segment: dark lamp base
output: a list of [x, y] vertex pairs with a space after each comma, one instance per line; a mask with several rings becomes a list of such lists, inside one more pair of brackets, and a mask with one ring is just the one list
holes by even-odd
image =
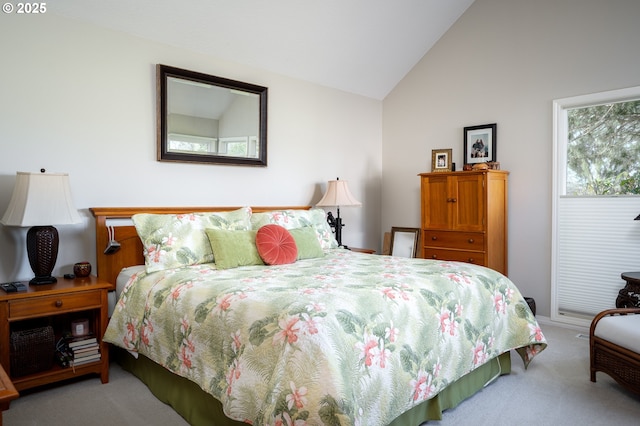
[[52, 284], [58, 281], [51, 276], [57, 258], [59, 242], [58, 232], [56, 228], [52, 226], [32, 226], [27, 233], [27, 252], [30, 265], [34, 273], [34, 277], [29, 283], [33, 285]]
[[56, 278], [52, 276], [38, 276], [40, 277], [35, 277], [29, 281], [30, 286], [31, 285], [39, 285], [52, 284], [57, 282]]

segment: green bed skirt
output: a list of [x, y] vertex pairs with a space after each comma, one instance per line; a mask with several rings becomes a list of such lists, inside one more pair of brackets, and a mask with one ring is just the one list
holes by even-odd
[[[221, 403], [212, 396], [203, 391], [198, 385], [186, 379], [176, 375], [143, 356], [136, 359], [127, 352], [120, 349], [114, 349], [116, 359], [123, 368], [136, 376], [147, 385], [154, 395], [161, 401], [169, 405], [192, 425], [197, 426], [246, 426], [246, 423], [235, 421], [228, 418], [223, 414]], [[417, 426], [428, 420], [441, 420], [443, 411], [454, 407], [483, 388], [490, 381], [500, 375], [509, 374], [511, 370], [510, 352], [506, 352], [453, 383], [435, 397], [410, 410], [394, 420], [389, 426]]]

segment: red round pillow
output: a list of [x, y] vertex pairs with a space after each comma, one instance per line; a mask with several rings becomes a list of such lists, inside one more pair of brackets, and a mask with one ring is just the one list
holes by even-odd
[[287, 229], [279, 225], [271, 224], [262, 226], [257, 232], [256, 237], [256, 246], [259, 254], [265, 264], [272, 265], [276, 265], [292, 263], [296, 261], [298, 252], [296, 243], [293, 237]]

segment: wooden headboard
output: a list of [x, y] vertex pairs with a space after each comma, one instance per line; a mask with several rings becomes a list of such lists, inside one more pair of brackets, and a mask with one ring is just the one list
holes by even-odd
[[[94, 207], [90, 209], [95, 219], [97, 276], [102, 280], [109, 282], [115, 287], [116, 279], [120, 271], [125, 267], [144, 264], [143, 247], [133, 224], [117, 224], [113, 227], [114, 235], [113, 239], [120, 244], [120, 249], [114, 253], [106, 254], [104, 252], [110, 240], [107, 221], [115, 219], [129, 219], [135, 214], [141, 213], [164, 214], [180, 214], [196, 212], [216, 212], [237, 210], [242, 207]], [[266, 207], [251, 207], [253, 212], [261, 212], [274, 210], [297, 209], [309, 210], [312, 206], [278, 206]]]

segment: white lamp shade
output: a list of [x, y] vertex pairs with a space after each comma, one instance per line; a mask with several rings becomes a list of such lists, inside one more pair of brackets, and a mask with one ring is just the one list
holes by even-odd
[[323, 197], [316, 205], [320, 207], [327, 207], [336, 206], [340, 207], [345, 206], [360, 206], [363, 204], [353, 196], [349, 189], [346, 181], [337, 179], [339, 180], [332, 180], [328, 182], [327, 190]]
[[5, 225], [26, 227], [73, 224], [81, 222], [81, 218], [73, 204], [70, 188], [68, 174], [54, 173], [39, 173], [17, 172], [15, 187], [8, 207], [0, 222]]

